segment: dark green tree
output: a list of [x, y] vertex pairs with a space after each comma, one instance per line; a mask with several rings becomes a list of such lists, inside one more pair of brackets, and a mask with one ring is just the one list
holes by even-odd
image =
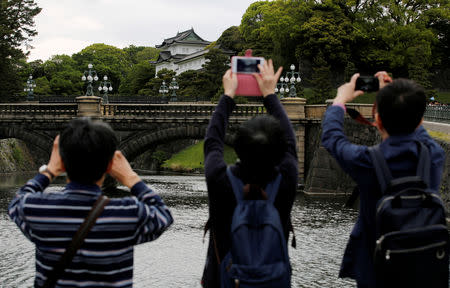
[[132, 64], [126, 54], [123, 50], [113, 46], [104, 44], [92, 44], [81, 51], [72, 55], [73, 60], [75, 60], [79, 71], [86, 71], [89, 63], [94, 64], [94, 69], [101, 80], [106, 74], [113, 85], [115, 92], [120, 86], [122, 80], [128, 71]]
[[268, 58], [272, 58], [273, 52], [273, 43], [269, 35], [264, 31], [263, 27], [265, 19], [265, 14], [272, 9], [270, 9], [273, 4], [268, 1], [258, 1], [250, 5], [242, 17], [241, 23], [239, 28], [241, 36], [244, 39], [243, 52], [247, 49], [252, 49], [254, 56], [258, 56]]
[[[168, 88], [169, 84], [176, 73], [174, 71], [170, 70], [164, 68], [157, 72], [157, 77], [153, 78], [153, 77], [146, 83], [142, 89], [138, 91], [139, 96], [140, 95], [155, 96], [163, 96], [159, 92], [161, 86], [164, 80]], [[167, 93], [165, 97], [168, 97]]]
[[312, 79], [311, 83], [312, 85], [313, 94], [311, 99], [307, 99], [307, 103], [312, 104], [324, 104], [326, 100], [333, 97], [332, 93], [331, 76], [330, 66], [329, 66], [321, 52], [319, 52], [314, 59]]
[[38, 71], [42, 70], [44, 75], [43, 75], [49, 82], [50, 91], [49, 94], [54, 95], [62, 96], [73, 95], [83, 95], [83, 84], [81, 80], [82, 74], [77, 68], [77, 63], [70, 56], [66, 55], [54, 55], [48, 60], [43, 63], [41, 67]]
[[230, 57], [219, 49], [211, 48], [209, 52], [205, 54], [206, 62], [203, 66], [203, 70], [199, 77], [203, 77], [206, 81], [202, 91], [199, 91], [203, 97], [211, 98], [215, 95], [222, 85], [222, 78], [224, 74], [229, 68], [230, 61]]
[[235, 52], [238, 53], [242, 51], [244, 43], [244, 39], [242, 37], [238, 26], [232, 26], [225, 30], [216, 42], [216, 43], [220, 48], [230, 50]]
[[132, 66], [122, 82], [118, 90], [120, 94], [128, 94], [133, 95], [138, 94], [139, 90], [143, 89], [146, 83], [155, 76], [155, 67], [146, 60], [144, 60]]
[[20, 49], [21, 45], [32, 49], [31, 43], [32, 39], [37, 33], [34, 27], [34, 17], [42, 11], [37, 5], [34, 0], [1, 0], [0, 5], [0, 74], [0, 100], [4, 100], [14, 94], [23, 91], [23, 86], [26, 78], [21, 79], [18, 74], [19, 70], [26, 68], [25, 61], [26, 54]]

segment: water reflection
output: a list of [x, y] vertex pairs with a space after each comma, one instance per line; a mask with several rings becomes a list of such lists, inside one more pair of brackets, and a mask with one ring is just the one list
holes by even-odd
[[[200, 287], [199, 282], [202, 272], [208, 243], [203, 243], [203, 227], [207, 219], [208, 203], [205, 181], [203, 176], [141, 176], [149, 185], [162, 196], [171, 209], [175, 219], [174, 225], [156, 241], [136, 246], [135, 251], [134, 287]], [[346, 241], [356, 217], [356, 210], [341, 207], [343, 203], [324, 199], [314, 199], [298, 195], [293, 208], [293, 223], [297, 240], [297, 249], [289, 248], [293, 270], [292, 287], [354, 287], [353, 282], [336, 278]], [[7, 214], [7, 205], [14, 195], [16, 189], [28, 179], [29, 175], [13, 180], [1, 181], [0, 188], [0, 287], [32, 287], [34, 276], [34, 247], [10, 220]], [[49, 189], [61, 190], [64, 184], [54, 184]]]

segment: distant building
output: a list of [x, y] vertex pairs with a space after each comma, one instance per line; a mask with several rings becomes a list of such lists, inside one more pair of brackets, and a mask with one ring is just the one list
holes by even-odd
[[[202, 65], [206, 63], [205, 55], [210, 50], [204, 48], [212, 43], [203, 39], [195, 33], [193, 27], [190, 30], [179, 32], [173, 37], [165, 39], [161, 45], [156, 45], [156, 48], [161, 49], [158, 59], [150, 62], [155, 65], [156, 73], [165, 68], [176, 72], [176, 76], [188, 70], [198, 70], [202, 69]], [[233, 54], [233, 51], [223, 51], [229, 54]]]

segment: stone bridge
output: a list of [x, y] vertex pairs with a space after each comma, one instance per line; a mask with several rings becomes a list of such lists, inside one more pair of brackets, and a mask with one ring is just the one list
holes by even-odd
[[[99, 97], [82, 96], [77, 98], [77, 103], [60, 104], [56, 103], [26, 103], [0, 104], [0, 138], [16, 138], [41, 149], [48, 154], [51, 150], [52, 141], [71, 119], [84, 116], [89, 116], [109, 123], [116, 132], [120, 142], [120, 148], [130, 161], [154, 145], [185, 139], [204, 139], [207, 125], [215, 108], [215, 104], [186, 103], [164, 104], [102, 104]], [[306, 172], [312, 160], [312, 156], [320, 145], [318, 137], [321, 119], [327, 105], [305, 105], [305, 99], [297, 98], [285, 98], [281, 100], [294, 127], [297, 139], [297, 150], [299, 158], [299, 177], [300, 183], [305, 183]], [[265, 114], [265, 108], [260, 104], [244, 104], [237, 105], [231, 117], [226, 142], [231, 145], [236, 127], [241, 123], [255, 116]], [[371, 114], [371, 105], [358, 104], [355, 108], [368, 118]]]

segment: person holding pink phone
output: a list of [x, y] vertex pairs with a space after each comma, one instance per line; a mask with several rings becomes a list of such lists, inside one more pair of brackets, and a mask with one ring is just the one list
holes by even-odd
[[[275, 73], [272, 60], [268, 60], [258, 65], [259, 73], [249, 74], [256, 82], [263, 97], [263, 102], [269, 115], [258, 116], [242, 124], [236, 133], [234, 147], [240, 160], [235, 164], [228, 167], [231, 173], [241, 180], [244, 186], [243, 190], [245, 199], [264, 199], [266, 186], [281, 174], [281, 181], [275, 198], [274, 205], [278, 212], [286, 243], [291, 226], [290, 215], [295, 196], [298, 178], [298, 172], [295, 136], [290, 122], [278, 98], [273, 92], [282, 70], [281, 66]], [[237, 202], [231, 186], [231, 182], [227, 173], [227, 165], [224, 160], [224, 141], [229, 118], [235, 106], [234, 98], [238, 85], [238, 76], [229, 69], [223, 76], [224, 95], [221, 97], [208, 126], [204, 144], [205, 170], [209, 201], [209, 218], [206, 228], [210, 230], [207, 257], [201, 283], [203, 287], [221, 287], [220, 283], [221, 279], [220, 264], [231, 247], [231, 230], [232, 218]]]

